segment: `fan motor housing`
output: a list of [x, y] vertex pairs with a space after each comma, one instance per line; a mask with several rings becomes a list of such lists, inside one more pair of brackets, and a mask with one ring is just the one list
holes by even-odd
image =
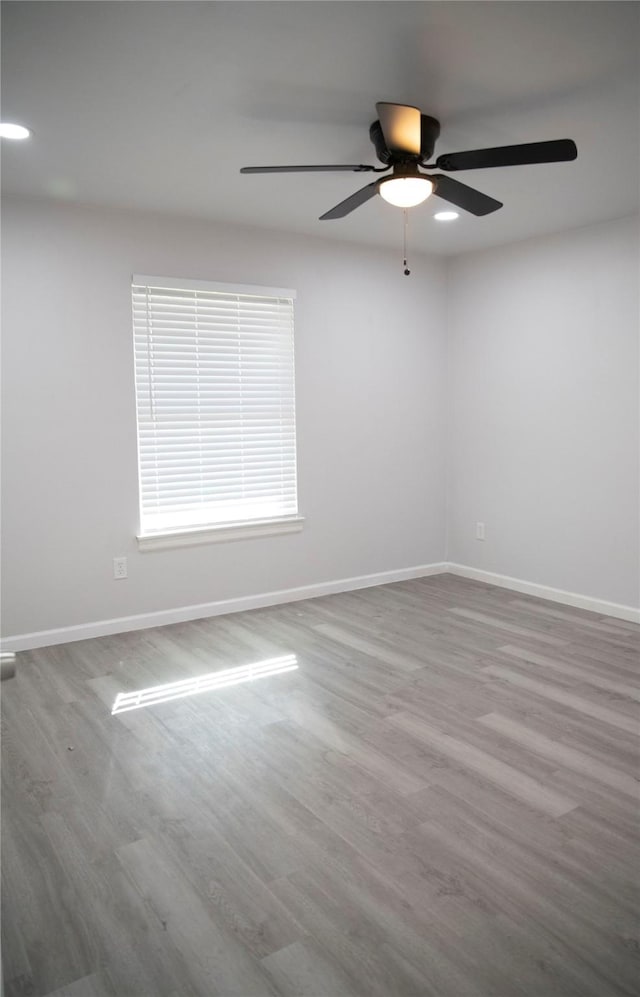
[[[408, 153], [403, 153], [401, 158], [405, 161], [415, 160], [417, 162], [424, 162], [431, 158], [435, 145], [440, 133], [440, 124], [438, 120], [430, 116], [421, 114], [421, 151], [419, 156], [413, 156]], [[385, 143], [380, 123], [377, 119], [371, 125], [369, 131], [370, 138], [375, 148], [377, 157], [380, 161], [386, 165], [398, 160], [399, 156], [388, 149]]]

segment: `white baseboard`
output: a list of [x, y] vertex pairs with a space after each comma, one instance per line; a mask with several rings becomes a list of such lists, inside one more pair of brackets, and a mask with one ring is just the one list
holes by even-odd
[[554, 588], [520, 579], [454, 563], [448, 563], [445, 570], [460, 576], [555, 602], [636, 623], [640, 623], [640, 609]]
[[2, 640], [2, 651], [16, 652], [143, 629], [277, 605], [406, 580], [445, 573], [449, 573], [604, 615], [640, 624], [640, 609], [598, 599], [455, 563], [440, 562], [430, 564], [319, 583], [261, 594], [94, 622], [7, 637]]
[[88, 623], [12, 636], [2, 639], [2, 650], [8, 652], [22, 651], [93, 638], [155, 627], [282, 604], [442, 573], [447, 570], [447, 565], [442, 562], [319, 583], [255, 595]]

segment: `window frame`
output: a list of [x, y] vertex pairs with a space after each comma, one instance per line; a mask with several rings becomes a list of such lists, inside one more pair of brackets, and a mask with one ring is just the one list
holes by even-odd
[[293, 303], [296, 298], [295, 290], [276, 287], [138, 274], [134, 272], [131, 276], [131, 298], [134, 358], [134, 377], [136, 420], [136, 435], [139, 519], [139, 528], [136, 538], [139, 551], [147, 551], [261, 537], [298, 532], [303, 529], [304, 517], [299, 513], [297, 471], [298, 467], [297, 442], [297, 421], [295, 383], [295, 339], [292, 338], [291, 360], [293, 379], [293, 395], [294, 459], [296, 514], [214, 523], [205, 523], [192, 526], [180, 526], [163, 529], [143, 531], [143, 505], [140, 415], [136, 366], [136, 328], [133, 304], [134, 288], [139, 287], [163, 288], [168, 290], [217, 292], [226, 294], [291, 299]]

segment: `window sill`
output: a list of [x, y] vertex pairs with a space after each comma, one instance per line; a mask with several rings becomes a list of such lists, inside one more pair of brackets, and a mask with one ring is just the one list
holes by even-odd
[[297, 516], [276, 520], [267, 520], [218, 526], [201, 527], [157, 533], [137, 535], [138, 549], [142, 552], [156, 550], [246, 539], [302, 531], [305, 517]]

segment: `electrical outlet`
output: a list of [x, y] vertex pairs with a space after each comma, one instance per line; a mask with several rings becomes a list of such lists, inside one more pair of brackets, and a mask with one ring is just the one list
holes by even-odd
[[127, 568], [127, 557], [115, 557], [113, 560], [113, 575], [114, 579], [126, 579], [128, 575]]
[[480, 541], [485, 541], [485, 524], [482, 522], [476, 522], [476, 539]]

